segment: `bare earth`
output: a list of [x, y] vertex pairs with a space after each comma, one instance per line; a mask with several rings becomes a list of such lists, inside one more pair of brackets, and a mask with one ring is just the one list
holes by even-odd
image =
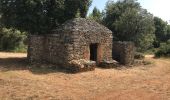
[[0, 53], [0, 100], [48, 100], [90, 100], [170, 100], [170, 59], [153, 59], [152, 56], [147, 56], [146, 60], [151, 60], [152, 64], [144, 66], [139, 66], [131, 68], [107, 69], [102, 69], [98, 68], [94, 71], [75, 74], [68, 74], [61, 70], [41, 71], [30, 69], [28, 64], [25, 61], [26, 54], [20, 53]]

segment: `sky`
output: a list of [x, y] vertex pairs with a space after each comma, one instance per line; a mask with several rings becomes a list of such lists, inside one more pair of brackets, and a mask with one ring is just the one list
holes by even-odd
[[[168, 21], [170, 24], [170, 0], [138, 0], [139, 3], [140, 1], [141, 6], [146, 9], [155, 16], [162, 18], [164, 21]], [[95, 6], [102, 11], [103, 9], [104, 11], [105, 5], [108, 0], [93, 0], [92, 6], [90, 8], [90, 12], [92, 11]], [[117, 0], [113, 0], [115, 1]]]

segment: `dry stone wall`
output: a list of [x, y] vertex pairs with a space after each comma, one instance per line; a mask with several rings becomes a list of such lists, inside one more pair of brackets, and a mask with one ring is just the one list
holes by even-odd
[[60, 37], [56, 35], [55, 36], [53, 35], [47, 35], [49, 36], [44, 36], [46, 37], [45, 42], [44, 49], [45, 47], [45, 51], [44, 55], [45, 54], [44, 58], [47, 62], [55, 64], [60, 65], [64, 64], [66, 61], [66, 59], [68, 55], [68, 53], [66, 49], [67, 49], [66, 44], [63, 43], [63, 41], [61, 41]]
[[112, 55], [113, 59], [117, 60], [119, 62], [124, 65], [129, 65], [134, 63], [135, 48], [134, 43], [130, 42], [113, 42], [113, 44]]
[[44, 50], [44, 36], [38, 35], [30, 35], [28, 39], [29, 43], [28, 48], [28, 55], [27, 53], [28, 57], [28, 61], [33, 64], [34, 63], [39, 63], [43, 62]]

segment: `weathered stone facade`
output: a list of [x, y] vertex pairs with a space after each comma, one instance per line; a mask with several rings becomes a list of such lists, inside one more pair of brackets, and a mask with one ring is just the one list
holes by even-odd
[[135, 48], [134, 43], [130, 42], [113, 42], [113, 46], [112, 53], [113, 59], [117, 60], [118, 62], [124, 65], [130, 65], [134, 63]]
[[43, 59], [41, 58], [43, 58], [45, 54], [44, 53], [44, 36], [36, 35], [30, 35], [28, 39], [29, 43], [28, 48], [28, 52], [27, 57], [30, 63], [39, 63], [43, 62]]
[[[113, 43], [113, 38], [112, 33], [110, 30], [96, 22], [87, 19], [81, 18], [75, 18], [77, 19], [73, 19], [66, 22], [60, 27], [55, 30], [50, 34], [42, 35], [30, 35], [29, 37], [28, 58], [29, 62], [32, 63], [37, 63], [46, 62], [54, 64], [64, 68], [71, 69], [75, 71], [81, 71], [94, 70], [96, 64], [101, 64], [103, 61], [105, 66], [107, 62], [112, 62], [112, 45], [113, 47], [113, 54], [121, 55], [119, 59], [122, 64], [129, 64], [133, 62], [133, 45], [125, 45], [127, 44], [117, 42]], [[115, 65], [110, 63], [109, 63], [109, 65]], [[94, 61], [96, 62], [94, 65]]]

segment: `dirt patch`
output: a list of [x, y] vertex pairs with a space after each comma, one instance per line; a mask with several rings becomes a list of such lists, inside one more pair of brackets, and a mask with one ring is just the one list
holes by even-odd
[[[70, 74], [63, 72], [65, 71], [57, 70], [47, 71], [47, 73], [40, 73], [42, 74], [37, 73], [32, 70], [30, 70], [28, 65], [25, 61], [26, 54], [14, 53], [0, 53], [0, 98], [3, 100], [19, 99], [38, 100], [44, 99], [43, 100], [59, 99], [66, 100], [78, 100], [82, 99], [87, 100], [91, 99], [92, 100], [96, 99], [97, 100], [170, 100], [170, 59], [153, 59], [152, 56], [147, 56], [145, 60], [153, 62], [152, 64], [145, 66], [138, 66], [131, 68], [125, 68], [125, 67], [117, 69], [102, 69], [98, 68], [94, 71], [75, 74]], [[47, 70], [42, 70], [45, 71]]]

